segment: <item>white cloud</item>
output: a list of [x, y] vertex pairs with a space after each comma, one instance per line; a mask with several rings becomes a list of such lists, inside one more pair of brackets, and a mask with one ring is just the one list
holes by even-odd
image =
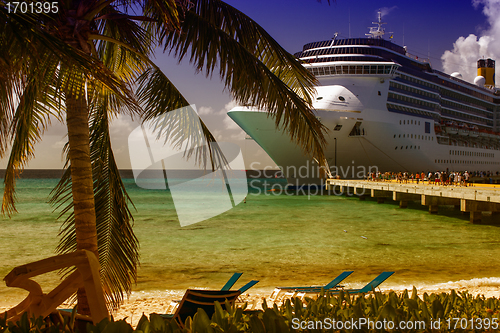
[[244, 140], [245, 138], [245, 133], [227, 114], [227, 112], [233, 108], [238, 104], [234, 101], [230, 101], [232, 102], [227, 103], [224, 108], [224, 109], [220, 111], [224, 114], [224, 118], [222, 122], [224, 126], [225, 130], [226, 130], [233, 132], [229, 135], [228, 139], [233, 140]]
[[216, 111], [211, 107], [203, 106], [197, 108], [199, 114], [205, 123], [209, 124], [212, 132], [217, 139], [218, 140], [240, 140], [244, 139], [244, 133], [238, 125], [228, 116], [227, 117], [227, 112], [233, 108], [238, 104], [234, 101], [231, 101], [225, 104], [224, 108]]
[[210, 115], [214, 114], [214, 111], [212, 107], [207, 107], [203, 106], [197, 109], [199, 115]]
[[222, 122], [223, 124], [225, 129], [232, 130], [238, 130], [242, 131], [240, 127], [228, 116], [226, 115]]
[[216, 111], [211, 107], [203, 106], [197, 108], [198, 114], [202, 116], [205, 115], [224, 115], [230, 110], [236, 106], [238, 104], [234, 101], [229, 101], [231, 102], [226, 103], [223, 109]]
[[237, 102], [233, 100], [229, 102], [225, 105], [225, 106], [223, 110], [220, 111], [226, 113], [229, 111], [237, 105]]
[[473, 0], [474, 7], [483, 6], [483, 14], [487, 17], [488, 28], [481, 32], [479, 37], [471, 33], [468, 37], [459, 37], [453, 45], [453, 50], [449, 50], [445, 51], [441, 58], [443, 64], [443, 68], [446, 73], [458, 72], [462, 74], [465, 80], [472, 82], [477, 74], [477, 69], [476, 64], [478, 59], [483, 58], [487, 58], [500, 59], [500, 0]]

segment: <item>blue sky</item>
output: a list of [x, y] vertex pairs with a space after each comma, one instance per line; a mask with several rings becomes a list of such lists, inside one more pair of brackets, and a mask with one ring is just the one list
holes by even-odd
[[394, 32], [394, 43], [402, 45], [404, 35], [404, 44], [408, 46], [410, 51], [427, 56], [429, 48], [432, 56], [439, 60], [444, 51], [451, 48], [454, 41], [460, 36], [466, 36], [471, 33], [476, 33], [485, 22], [485, 18], [479, 9], [475, 10], [470, 0], [458, 0], [452, 1], [434, 0], [402, 1], [338, 0], [329, 4], [324, 0], [320, 3], [314, 0], [302, 0], [240, 1], [236, 0], [227, 2], [251, 17], [267, 30], [276, 40], [290, 52], [298, 51], [306, 42], [331, 39], [335, 32], [340, 32], [339, 37], [349, 38], [349, 20], [351, 37], [363, 37], [377, 17], [376, 11], [380, 8], [384, 8], [389, 13], [384, 16], [386, 31]]
[[[398, 1], [350, 0], [338, 0], [330, 4], [325, 0], [320, 3], [315, 0], [228, 0], [226, 2], [248, 15], [269, 32], [272, 37], [291, 53], [300, 51], [304, 43], [331, 39], [335, 32], [339, 32], [339, 38], [363, 37], [377, 17], [377, 12], [381, 7], [386, 13], [384, 17], [386, 31], [392, 32], [394, 43], [407, 46], [409, 52], [420, 57], [429, 58], [433, 67], [448, 72], [469, 70], [474, 74], [478, 52], [489, 53], [484, 55], [493, 57], [500, 54], [500, 38], [495, 39], [496, 35], [500, 36], [500, 22], [497, 27], [495, 23], [500, 15], [500, 5], [497, 0], [476, 0], [476, 6], [469, 0], [444, 1], [440, 0]], [[244, 140], [245, 136], [225, 114], [231, 106], [231, 97], [223, 88], [218, 77], [207, 78], [202, 74], [198, 74], [186, 60], [180, 66], [174, 58], [159, 53], [156, 60], [167, 75], [191, 103], [195, 104], [201, 116], [219, 140], [237, 142], [242, 149], [248, 166], [253, 162], [258, 162], [254, 166], [260, 168], [273, 165], [271, 159], [251, 140]], [[36, 158], [30, 162], [29, 168], [62, 168], [61, 149], [65, 141], [65, 126], [55, 125], [45, 133], [44, 142], [36, 146]], [[137, 126], [126, 118], [120, 118], [114, 122], [112, 130], [114, 150], [120, 167], [129, 168], [128, 149], [126, 145], [127, 135]], [[461, 48], [448, 56], [446, 69], [440, 57], [448, 50], [453, 50], [454, 44], [462, 35], [464, 39]], [[477, 43], [475, 37], [466, 39], [471, 34], [478, 36], [490, 36]], [[0, 162], [0, 167], [5, 167], [7, 158]], [[486, 4], [488, 11], [486, 16], [483, 10]]]

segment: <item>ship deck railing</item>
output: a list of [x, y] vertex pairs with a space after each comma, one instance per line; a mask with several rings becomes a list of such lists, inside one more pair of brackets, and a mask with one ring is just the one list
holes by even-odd
[[407, 52], [405, 55], [410, 58], [417, 61], [425, 63], [431, 64], [429, 59], [421, 58], [418, 57], [418, 56], [411, 54]]

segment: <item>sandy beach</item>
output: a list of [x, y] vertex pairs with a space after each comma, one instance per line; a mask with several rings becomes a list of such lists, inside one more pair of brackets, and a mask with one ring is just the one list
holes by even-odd
[[[135, 327], [143, 314], [160, 313], [169, 313], [171, 308], [171, 302], [182, 298], [185, 290], [166, 290], [162, 291], [134, 291], [122, 305], [120, 309], [112, 314], [115, 320], [124, 319], [134, 327]], [[458, 292], [466, 291], [475, 296], [482, 295], [486, 298], [494, 297], [499, 299], [500, 295], [500, 278], [483, 278], [479, 279], [464, 280], [430, 285], [416, 285], [420, 296], [426, 293], [449, 293], [452, 289]], [[248, 308], [253, 309], [260, 309], [264, 298], [269, 306], [273, 306], [270, 296], [274, 288], [252, 288], [249, 292], [242, 295], [239, 300], [248, 303]], [[381, 285], [380, 291], [386, 293], [393, 291], [399, 293], [407, 289], [411, 291], [413, 286], [385, 286]], [[0, 303], [0, 313], [6, 310], [17, 304], [11, 300]], [[70, 304], [63, 304], [63, 307], [70, 307]], [[278, 305], [282, 304], [281, 300]]]
[[[139, 292], [133, 292], [128, 299], [114, 315], [115, 320], [124, 319], [135, 327], [143, 314], [158, 313], [165, 313], [172, 300], [180, 300], [184, 294], [184, 290], [169, 290], [171, 291]], [[417, 288], [420, 296], [426, 293], [436, 293], [449, 292], [453, 289], [456, 291], [463, 291], [467, 290], [470, 294], [477, 295], [483, 295], [487, 298], [493, 297], [500, 298], [500, 285], [497, 279], [477, 279], [478, 281], [473, 280], [453, 282], [442, 284], [430, 285], [426, 287], [421, 286]], [[249, 292], [244, 294], [241, 298], [244, 302], [247, 302], [250, 309], [260, 309], [264, 297], [269, 307], [273, 304], [269, 298], [274, 288], [252, 288]], [[401, 286], [397, 288], [379, 288], [383, 292], [389, 292], [392, 290], [399, 293], [407, 289], [411, 291], [414, 286]], [[279, 301], [278, 305], [282, 304]]]

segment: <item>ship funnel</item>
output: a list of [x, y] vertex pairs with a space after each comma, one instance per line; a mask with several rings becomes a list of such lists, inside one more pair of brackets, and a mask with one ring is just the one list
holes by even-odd
[[487, 59], [482, 59], [478, 60], [477, 65], [477, 75], [485, 78], [485, 86], [495, 86], [495, 61], [489, 58]]

